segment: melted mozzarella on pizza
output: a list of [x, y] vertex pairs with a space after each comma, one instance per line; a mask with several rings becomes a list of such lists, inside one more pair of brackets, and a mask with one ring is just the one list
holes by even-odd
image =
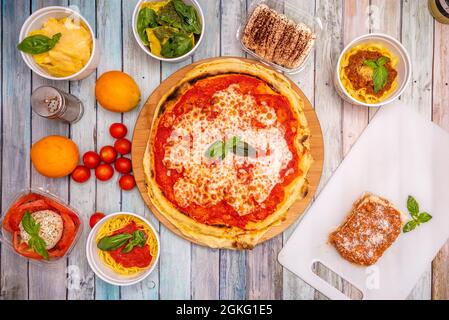
[[[173, 188], [175, 198], [179, 206], [186, 207], [193, 204], [205, 207], [212, 206], [224, 200], [241, 215], [249, 214], [263, 204], [275, 186], [282, 181], [281, 173], [293, 158], [284, 136], [284, 131], [277, 119], [275, 110], [265, 104], [257, 105], [255, 99], [250, 95], [242, 94], [237, 84], [233, 84], [226, 89], [215, 94], [210, 107], [196, 106], [189, 112], [174, 120], [172, 133], [166, 143], [163, 164], [169, 169], [182, 173]], [[238, 137], [257, 150], [257, 157], [246, 157], [238, 156], [231, 152], [222, 160], [211, 159], [205, 154], [209, 147], [217, 141], [225, 141], [234, 137]], [[285, 176], [289, 174], [290, 170], [286, 170]], [[253, 125], [258, 122], [258, 126]]]

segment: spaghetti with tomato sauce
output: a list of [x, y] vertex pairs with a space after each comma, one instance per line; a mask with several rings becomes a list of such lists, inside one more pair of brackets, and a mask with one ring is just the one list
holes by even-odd
[[[295, 140], [298, 134], [298, 120], [293, 112], [288, 99], [272, 90], [265, 82], [255, 77], [239, 74], [228, 74], [199, 80], [194, 83], [174, 104], [168, 107], [158, 120], [153, 147], [154, 157], [155, 179], [167, 199], [181, 212], [198, 222], [209, 225], [222, 226], [234, 226], [244, 229], [249, 222], [257, 222], [263, 220], [277, 210], [277, 206], [284, 200], [284, 189], [297, 177], [302, 174], [298, 166], [300, 154], [295, 147]], [[231, 88], [237, 84], [240, 93], [245, 96], [250, 95], [255, 103], [252, 107], [256, 116], [261, 109], [269, 112], [273, 111], [282, 130], [285, 141], [291, 154], [291, 160], [279, 172], [280, 181], [276, 183], [267, 197], [263, 202], [256, 203], [253, 198], [252, 202], [257, 204], [254, 210], [242, 216], [226, 199], [208, 206], [191, 203], [187, 206], [181, 206], [178, 202], [173, 188], [177, 182], [185, 177], [185, 170], [174, 170], [167, 167], [164, 162], [168, 140], [173, 135], [175, 121], [199, 106], [207, 121], [217, 117], [217, 112], [214, 107], [214, 100], [217, 92]], [[266, 127], [254, 117], [251, 121], [251, 127], [256, 130]], [[251, 164], [240, 168], [242, 174], [251, 173]]]
[[113, 217], [105, 221], [99, 229], [96, 236], [96, 242], [99, 243], [102, 238], [115, 236], [121, 234], [132, 234], [138, 230], [143, 231], [145, 238], [145, 244], [142, 246], [136, 245], [128, 252], [123, 252], [128, 242], [114, 250], [102, 250], [98, 248], [98, 254], [102, 262], [118, 274], [127, 276], [134, 275], [150, 268], [157, 256], [159, 250], [157, 238], [150, 226], [140, 219], [131, 215], [124, 214]]
[[[109, 253], [114, 260], [119, 264], [126, 268], [130, 268], [134, 267], [141, 268], [146, 268], [151, 264], [152, 258], [150, 251], [149, 245], [147, 243], [142, 247], [135, 246], [130, 252], [126, 253], [122, 252], [125, 245], [115, 250], [108, 251]], [[112, 235], [116, 235], [126, 233], [132, 234], [134, 232], [142, 229], [138, 227], [134, 221], [133, 221], [124, 227], [114, 232]], [[146, 233], [145, 232], [145, 236], [148, 237]]]

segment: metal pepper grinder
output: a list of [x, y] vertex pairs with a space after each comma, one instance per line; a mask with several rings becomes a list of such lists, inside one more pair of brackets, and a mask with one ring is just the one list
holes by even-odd
[[43, 86], [36, 89], [31, 96], [31, 105], [34, 112], [40, 116], [49, 119], [59, 119], [71, 123], [75, 123], [81, 119], [84, 112], [84, 108], [82, 102], [75, 96], [53, 87], [49, 86]]

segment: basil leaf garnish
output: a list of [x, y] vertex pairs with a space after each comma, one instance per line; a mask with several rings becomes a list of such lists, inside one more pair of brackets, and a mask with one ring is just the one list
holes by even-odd
[[410, 214], [414, 217], [416, 217], [419, 213], [419, 205], [415, 198], [412, 196], [408, 196], [407, 203], [407, 208]]
[[226, 157], [227, 153], [227, 149], [225, 145], [226, 144], [221, 141], [217, 141], [211, 145], [206, 151], [206, 156], [211, 159], [219, 159], [223, 160]]
[[157, 19], [157, 13], [152, 9], [148, 8], [144, 8], [139, 11], [137, 23], [137, 30], [140, 37], [142, 41], [145, 45], [149, 45], [148, 36], [147, 38], [146, 29], [149, 28], [154, 28], [158, 26]]
[[234, 154], [238, 156], [245, 157], [256, 158], [256, 151], [252, 146], [245, 142], [241, 141], [239, 141], [233, 148], [232, 150]]
[[387, 69], [384, 66], [380, 66], [374, 70], [373, 75], [374, 88], [374, 92], [377, 93], [382, 90], [385, 86], [387, 82], [388, 77], [388, 73]]
[[176, 32], [170, 36], [166, 42], [162, 45], [161, 52], [161, 56], [168, 58], [173, 58], [177, 57], [182, 56], [187, 53], [193, 49], [193, 42], [191, 37], [187, 33], [183, 32]]
[[30, 212], [26, 211], [21, 221], [22, 226], [28, 234], [30, 238], [27, 245], [46, 260], [49, 260], [49, 254], [46, 248], [46, 243], [39, 235], [40, 228], [40, 224], [36, 222], [36, 220], [31, 216]]
[[374, 86], [374, 92], [377, 93], [383, 89], [387, 83], [388, 79], [388, 71], [385, 67], [384, 65], [389, 61], [389, 58], [384, 56], [380, 56], [377, 60], [366, 60], [362, 63], [367, 66], [368, 66], [373, 69], [373, 74], [372, 78]]
[[424, 212], [419, 214], [418, 219], [420, 223], [424, 223], [427, 222], [432, 219], [432, 216], [426, 212]]
[[62, 35], [61, 33], [57, 33], [51, 38], [44, 35], [36, 35], [30, 36], [24, 39], [17, 47], [20, 51], [30, 54], [34, 55], [44, 53], [49, 51], [54, 48], [59, 41]]
[[122, 253], [128, 253], [132, 251], [136, 246], [142, 247], [145, 245], [146, 241], [146, 236], [144, 231], [140, 230], [133, 232], [133, 237], [128, 243], [122, 251]]
[[201, 34], [201, 26], [196, 9], [192, 6], [187, 5], [181, 0], [172, 0], [175, 9], [178, 14], [182, 19], [181, 28], [188, 33]]
[[375, 61], [371, 60], [365, 60], [364, 63], [364, 65], [368, 66], [374, 69], [377, 68], [377, 63]]
[[240, 137], [234, 136], [231, 138], [226, 140], [225, 142], [219, 141], [214, 142], [206, 151], [206, 156], [211, 159], [219, 159], [224, 160], [227, 154], [231, 152], [240, 157], [245, 157], [256, 158], [257, 154], [256, 149], [246, 142], [242, 141]]
[[420, 212], [419, 205], [416, 199], [412, 196], [408, 196], [407, 201], [407, 208], [409, 212], [412, 217], [412, 220], [411, 220], [404, 225], [403, 230], [404, 233], [409, 232], [413, 230], [418, 226], [431, 220], [433, 218], [432, 217], [429, 213], [425, 212]]
[[378, 58], [376, 62], [378, 66], [382, 66], [386, 64], [389, 60], [389, 58], [384, 56], [380, 56], [382, 57]]
[[24, 215], [22, 219], [22, 225], [24, 229], [30, 236], [37, 236], [40, 230], [40, 226], [31, 215], [27, 210]]
[[125, 244], [131, 237], [132, 239], [132, 234], [126, 233], [121, 233], [123, 234], [119, 234], [112, 236], [106, 236], [101, 239], [100, 240], [97, 244], [97, 248], [104, 251], [108, 251], [115, 250], [119, 248]]
[[49, 260], [49, 254], [47, 250], [46, 249], [46, 244], [44, 240], [40, 237], [36, 236], [38, 237], [31, 237], [28, 243], [29, 247], [32, 248], [32, 249], [46, 260]]
[[417, 225], [417, 222], [414, 220], [412, 220], [408, 222], [404, 225], [403, 230], [403, 232], [406, 233], [411, 231], [415, 229]]

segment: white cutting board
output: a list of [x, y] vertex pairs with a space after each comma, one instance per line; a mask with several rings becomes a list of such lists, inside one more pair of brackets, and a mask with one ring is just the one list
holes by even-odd
[[[306, 214], [278, 257], [280, 263], [315, 288], [331, 299], [345, 299], [349, 298], [312, 272], [313, 262], [320, 262], [363, 292], [363, 299], [405, 299], [430, 263], [449, 237], [449, 134], [399, 101], [381, 109], [359, 139]], [[418, 227], [414, 231], [400, 235], [394, 244], [385, 252], [376, 265], [368, 268], [354, 265], [341, 258], [335, 249], [327, 243], [328, 234], [343, 222], [350, 210], [354, 201], [365, 192], [371, 192], [390, 200], [409, 217], [406, 205], [407, 195], [413, 195], [419, 201], [421, 211], [429, 212], [433, 216], [432, 220]]]

